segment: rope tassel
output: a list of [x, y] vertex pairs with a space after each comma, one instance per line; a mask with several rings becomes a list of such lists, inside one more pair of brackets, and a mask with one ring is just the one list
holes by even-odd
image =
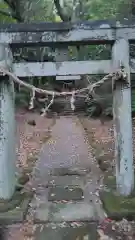
[[52, 98], [48, 106], [43, 109], [43, 112], [41, 116], [44, 116], [42, 117], [46, 116], [46, 114], [51, 105], [54, 103], [54, 99], [55, 93], [53, 92]]

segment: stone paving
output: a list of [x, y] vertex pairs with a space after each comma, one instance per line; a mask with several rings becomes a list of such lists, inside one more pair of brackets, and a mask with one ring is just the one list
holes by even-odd
[[52, 130], [52, 137], [43, 147], [38, 161], [34, 170], [32, 183], [35, 190], [35, 195], [31, 203], [29, 211], [33, 213], [35, 223], [42, 224], [42, 230], [39, 225], [36, 231], [36, 239], [40, 240], [44, 239], [48, 240], [53, 239], [57, 240], [74, 239], [87, 239], [92, 240], [97, 239], [96, 232], [96, 226], [98, 221], [104, 218], [104, 212], [103, 212], [96, 192], [98, 187], [99, 178], [98, 169], [92, 156], [88, 142], [83, 129], [79, 121], [76, 117], [72, 116], [73, 117], [61, 117], [57, 120], [55, 125]]

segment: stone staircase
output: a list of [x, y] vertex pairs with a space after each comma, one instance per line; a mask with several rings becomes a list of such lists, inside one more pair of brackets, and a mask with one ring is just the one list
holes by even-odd
[[36, 230], [35, 237], [36, 240], [66, 240], [64, 239], [71, 240], [97, 240], [97, 224], [104, 216], [97, 196], [95, 193], [98, 188], [98, 178], [99, 180], [98, 170], [96, 170], [96, 165], [93, 160], [91, 152], [89, 150], [89, 146], [86, 140], [82, 126], [75, 116], [56, 118], [56, 124], [52, 127], [51, 138], [44, 145], [41, 152], [33, 173], [32, 185], [35, 190], [35, 194], [30, 205], [29, 214], [34, 216], [34, 221], [38, 226]]
[[82, 98], [76, 97], [75, 102], [75, 111], [76, 112], [72, 111], [70, 102], [70, 98], [71, 97], [67, 96], [64, 98], [56, 98], [53, 105], [52, 104], [52, 108], [51, 108], [53, 112], [57, 112], [58, 114], [62, 116], [62, 115], [64, 116], [69, 115], [73, 115], [75, 113], [84, 113], [85, 107], [84, 99]]
[[51, 170], [49, 174], [48, 179], [46, 186], [47, 194], [47, 199], [46, 204], [43, 204], [41, 208], [37, 210], [36, 215], [36, 222], [38, 223], [43, 222], [41, 223], [47, 222], [44, 226], [42, 224], [42, 231], [39, 225], [36, 231], [36, 239], [39, 240], [45, 239], [48, 240], [56, 240], [54, 239], [61, 240], [69, 239], [88, 240], [93, 240], [97, 239], [97, 214], [95, 209], [93, 205], [85, 196], [85, 195], [86, 175], [89, 174], [90, 169], [79, 169], [58, 168]]

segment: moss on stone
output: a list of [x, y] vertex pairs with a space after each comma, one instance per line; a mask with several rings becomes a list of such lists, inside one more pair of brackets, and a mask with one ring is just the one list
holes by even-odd
[[4, 200], [0, 199], [0, 213], [4, 213], [12, 210], [18, 207], [20, 207], [20, 206], [25, 199], [26, 195], [27, 195], [31, 196], [32, 194], [33, 193], [26, 194], [28, 193], [22, 193], [19, 191], [15, 191], [14, 195], [13, 196], [10, 200]]
[[100, 193], [100, 197], [103, 203], [103, 206], [106, 211], [109, 218], [117, 220], [121, 220], [122, 218], [126, 218], [130, 220], [135, 219], [135, 197], [133, 198], [125, 198], [121, 196], [116, 195], [112, 192], [109, 192], [105, 191]]
[[21, 190], [22, 191], [25, 185], [29, 180], [29, 176], [25, 173], [23, 172], [17, 179], [17, 181], [14, 193], [11, 199], [9, 200], [0, 199], [0, 213], [8, 212], [9, 211], [21, 205], [22, 202], [24, 201], [26, 194], [24, 191], [22, 194]]
[[14, 194], [10, 200], [6, 200], [0, 199], [0, 224], [10, 224], [18, 222], [22, 222], [24, 219], [24, 218], [26, 215], [29, 204], [30, 201], [33, 195], [33, 192], [24, 192], [22, 193], [24, 186], [27, 182], [29, 179], [25, 177], [23, 176], [25, 175], [21, 175], [18, 179]]
[[112, 219], [119, 220], [123, 218], [126, 218], [130, 220], [135, 219], [135, 192], [131, 193], [133, 194], [127, 197], [122, 196], [117, 193], [116, 188], [115, 177], [111, 176], [107, 176], [104, 181], [106, 189], [100, 192], [100, 197], [104, 208], [107, 213], [108, 217], [109, 217]]
[[3, 203], [3, 209], [1, 204], [0, 215], [0, 224], [5, 224], [9, 225], [15, 223], [19, 223], [24, 221], [28, 210], [28, 207], [33, 195], [33, 193], [22, 193], [24, 194], [14, 196], [8, 203]]
[[116, 177], [114, 176], [107, 176], [107, 174], [104, 178], [104, 186], [110, 189], [115, 190], [116, 190]]
[[0, 212], [5, 212], [10, 210], [20, 205], [20, 204], [22, 200], [23, 195], [19, 195], [21, 194], [17, 191], [16, 191], [11, 199], [12, 200], [4, 200], [0, 199]]
[[18, 179], [18, 183], [19, 185], [23, 185], [24, 186], [29, 180], [29, 175], [24, 172], [23, 172], [19, 178]]

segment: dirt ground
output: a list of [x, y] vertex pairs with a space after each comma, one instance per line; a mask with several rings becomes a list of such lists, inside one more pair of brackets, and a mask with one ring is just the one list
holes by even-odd
[[[48, 133], [49, 135], [48, 128], [49, 128], [54, 124], [54, 120], [50, 118], [42, 117], [39, 113], [27, 111], [25, 110], [16, 110], [15, 118], [16, 120], [16, 145], [17, 161], [17, 165], [19, 169], [22, 169], [26, 167], [30, 164], [30, 161], [34, 161], [37, 157], [41, 148], [42, 143], [45, 142], [46, 138], [48, 138]], [[32, 122], [35, 121], [34, 123]]]
[[[16, 120], [16, 143], [17, 163], [16, 161], [17, 168], [19, 173], [24, 171], [23, 170], [30, 167], [31, 172], [34, 165], [40, 151], [42, 145], [50, 135], [49, 129], [55, 124], [55, 119], [43, 117], [41, 117], [39, 113], [36, 113], [24, 110], [16, 110], [15, 118]], [[11, 240], [16, 240], [21, 239], [19, 240], [28, 239], [34, 239], [31, 236], [34, 226], [29, 223], [27, 224], [23, 224], [19, 225], [9, 228], [6, 239]], [[33, 125], [33, 120], [35, 121]]]
[[114, 144], [113, 125], [113, 121], [108, 121], [104, 123], [104, 125], [101, 124], [100, 120], [97, 120], [86, 117], [81, 117], [81, 122], [83, 126], [87, 133], [90, 144], [93, 148], [93, 152], [95, 156], [102, 171], [109, 171], [113, 169], [114, 163]]
[[[21, 110], [17, 110], [16, 113], [16, 149], [18, 157], [17, 158], [17, 164], [20, 171], [29, 165], [31, 166], [32, 161], [32, 167], [35, 161], [33, 161], [37, 156], [41, 148], [42, 143], [46, 140], [46, 137], [48, 137], [48, 133], [47, 129], [54, 124], [54, 120], [49, 118], [42, 118], [38, 113], [34, 113], [28, 112]], [[114, 168], [114, 146], [113, 125], [112, 121], [106, 122], [102, 126], [99, 120], [95, 120], [89, 119], [85, 117], [81, 117], [81, 121], [88, 135], [89, 141], [94, 150], [93, 152], [98, 162], [101, 169], [104, 173], [111, 171], [111, 173]], [[111, 223], [107, 221], [108, 222], [99, 227], [101, 232], [103, 229], [103, 237], [98, 239], [121, 239], [125, 240], [130, 239], [135, 239], [134, 223], [135, 222], [129, 223], [124, 220], [116, 224], [115, 222]], [[23, 225], [19, 225], [9, 230], [9, 235], [7, 239], [11, 240], [26, 239], [33, 239], [32, 233], [36, 227], [29, 223]], [[36, 124], [34, 126], [27, 123], [32, 120], [35, 120]], [[133, 119], [133, 136], [135, 136], [135, 122]], [[112, 232], [117, 234], [112, 238]], [[108, 235], [106, 236], [104, 235], [104, 231]], [[111, 234], [111, 237], [107, 237]]]
[[[94, 154], [96, 158], [100, 168], [103, 173], [104, 176], [108, 174], [114, 174], [115, 169], [114, 152], [114, 142], [113, 125], [113, 121], [106, 121], [103, 126], [100, 121], [101, 120], [97, 120], [91, 119], [87, 117], [81, 117], [80, 120], [87, 134], [89, 141], [89, 142], [93, 149], [93, 154]], [[129, 240], [128, 239], [134, 240], [135, 238], [135, 223], [134, 221], [130, 222], [124, 219], [122, 221], [118, 222], [112, 221], [109, 219], [103, 223], [104, 224], [100, 226], [102, 230], [101, 236], [102, 236], [103, 233], [103, 238], [101, 237], [101, 239], [108, 239], [106, 240], [117, 239]], [[135, 145], [135, 119], [133, 119], [132, 127], [133, 135], [133, 148]], [[135, 149], [133, 149], [134, 161], [135, 163]], [[104, 234], [106, 235], [108, 236], [104, 236]]]
[[[90, 143], [93, 148], [94, 152], [94, 154], [102, 171], [105, 172], [109, 171], [107, 172], [113, 171], [115, 170], [114, 151], [114, 142], [113, 125], [113, 121], [108, 121], [104, 123], [104, 125], [101, 124], [100, 120], [96, 120], [86, 117], [81, 117], [81, 122], [87, 133], [89, 140]], [[135, 119], [132, 119], [132, 123], [133, 139], [133, 150], [134, 160], [135, 158], [135, 147], [134, 149], [135, 143]]]

